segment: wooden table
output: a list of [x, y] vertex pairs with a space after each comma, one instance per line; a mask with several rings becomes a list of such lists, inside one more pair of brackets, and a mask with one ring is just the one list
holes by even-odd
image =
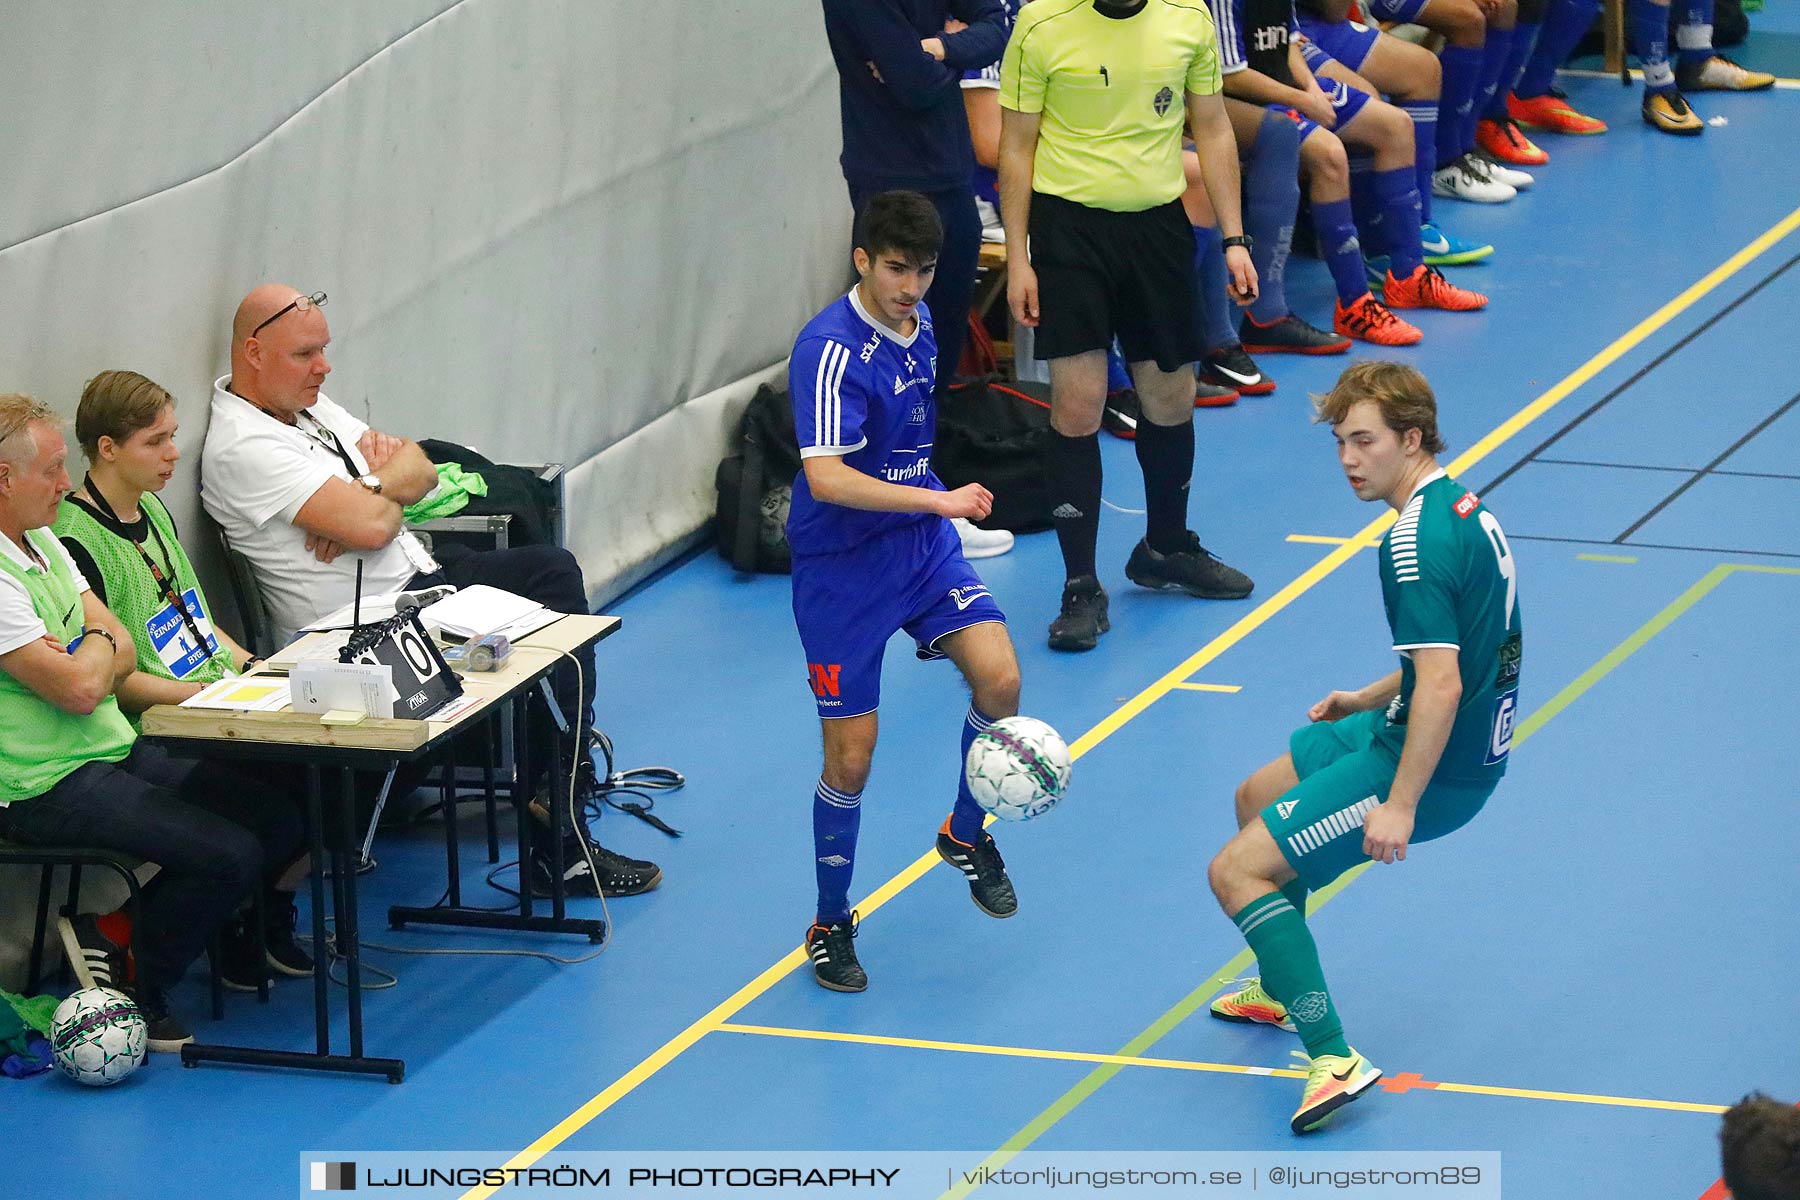
[[[158, 705], [143, 712], [142, 733], [181, 755], [294, 763], [306, 770], [311, 865], [316, 1049], [313, 1053], [191, 1043], [181, 1048], [183, 1066], [222, 1062], [380, 1075], [397, 1084], [404, 1078], [404, 1061], [364, 1055], [356, 874], [354, 771], [386, 770], [448, 747], [453, 739], [511, 710], [514, 714], [516, 777], [511, 790], [517, 815], [521, 873], [519, 914], [464, 908], [460, 901], [454, 806], [445, 809], [450, 904], [438, 908], [390, 908], [390, 924], [425, 923], [582, 934], [597, 942], [605, 937], [603, 921], [566, 917], [562, 881], [562, 805], [550, 805], [554, 888], [551, 917], [534, 916], [529, 873], [530, 817], [525, 789], [529, 771], [527, 700], [531, 691], [569, 654], [579, 657], [621, 626], [617, 617], [569, 615], [514, 643], [512, 657], [497, 671], [461, 675], [466, 696], [475, 698], [448, 720], [367, 718], [352, 726], [322, 725], [318, 714], [291, 712], [236, 712]], [[346, 967], [349, 1055], [335, 1055], [330, 1051], [328, 993], [330, 958], [326, 953], [324, 875], [329, 863], [338, 941]], [[330, 847], [324, 844], [322, 771], [335, 766], [340, 774], [339, 816]], [[554, 790], [563, 776], [560, 763], [549, 773]]]

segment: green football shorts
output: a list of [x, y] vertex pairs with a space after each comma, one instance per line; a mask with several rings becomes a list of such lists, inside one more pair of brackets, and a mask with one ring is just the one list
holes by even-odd
[[[1331, 722], [1312, 723], [1295, 730], [1290, 739], [1290, 751], [1300, 782], [1262, 812], [1261, 818], [1291, 867], [1310, 890], [1321, 889], [1351, 867], [1368, 860], [1363, 851], [1363, 822], [1367, 812], [1386, 799], [1399, 762], [1374, 743], [1374, 733], [1385, 714], [1379, 709]], [[1439, 839], [1468, 823], [1482, 809], [1496, 782], [1433, 782], [1428, 786], [1418, 805], [1411, 845]]]

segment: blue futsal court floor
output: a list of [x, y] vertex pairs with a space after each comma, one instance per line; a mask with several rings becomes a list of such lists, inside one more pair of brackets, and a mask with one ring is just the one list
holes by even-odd
[[[819, 743], [784, 577], [738, 577], [710, 552], [688, 559], [616, 605], [624, 630], [601, 647], [599, 717], [625, 767], [666, 763], [690, 781], [658, 804], [680, 841], [610, 812], [601, 839], [666, 868], [660, 891], [610, 903], [617, 938], [597, 961], [401, 955], [379, 947], [587, 953], [577, 940], [382, 927], [387, 903], [429, 903], [442, 888], [442, 839], [435, 824], [383, 836], [363, 888], [366, 958], [400, 980], [365, 997], [368, 1052], [407, 1059], [406, 1083], [216, 1067], [185, 1071], [165, 1055], [109, 1093], [49, 1080], [0, 1083], [0, 1130], [19, 1194], [292, 1195], [306, 1151], [481, 1150], [523, 1163], [552, 1150], [958, 1150], [971, 1168], [1021, 1150], [1481, 1150], [1501, 1153], [1507, 1197], [1696, 1200], [1718, 1178], [1717, 1113], [1753, 1088], [1796, 1099], [1798, 925], [1789, 918], [1800, 812], [1794, 801], [1793, 681], [1800, 676], [1800, 216], [1799, 93], [1699, 99], [1702, 115], [1729, 118], [1694, 141], [1655, 136], [1638, 123], [1636, 89], [1571, 77], [1576, 105], [1612, 122], [1605, 138], [1542, 138], [1554, 160], [1511, 206], [1437, 205], [1443, 225], [1499, 247], [1491, 262], [1455, 274], [1493, 298], [1486, 315], [1422, 314], [1426, 343], [1400, 355], [1424, 369], [1439, 393], [1453, 474], [1482, 494], [1510, 533], [1527, 632], [1521, 722], [1509, 775], [1477, 821], [1394, 867], [1369, 867], [1315, 898], [1311, 922], [1350, 1040], [1386, 1072], [1385, 1084], [1305, 1141], [1287, 1132], [1299, 1089], [1292, 1035], [1209, 1020], [1204, 1003], [1249, 963], [1241, 938], [1207, 893], [1205, 863], [1232, 831], [1231, 794], [1331, 687], [1357, 687], [1392, 668], [1371, 547], [1386, 510], [1354, 500], [1306, 403], [1348, 360], [1265, 359], [1279, 391], [1201, 413], [1191, 520], [1209, 546], [1258, 581], [1249, 601], [1216, 604], [1132, 589], [1122, 568], [1142, 518], [1109, 509], [1100, 538], [1115, 627], [1094, 654], [1055, 656], [1043, 646], [1061, 582], [1053, 535], [1034, 535], [980, 569], [1010, 617], [1025, 676], [1025, 711], [1059, 727], [1079, 751], [1069, 799], [1040, 822], [997, 830], [1022, 902], [1015, 920], [987, 920], [930, 847], [953, 792], [964, 692], [948, 664], [918, 664], [898, 641], [885, 671], [882, 742], [865, 804], [856, 889], [870, 990], [850, 997], [816, 987], [797, 947], [814, 901], [809, 818]], [[268, 1007], [232, 996], [225, 1025], [198, 1022], [201, 1038], [309, 1049], [311, 989], [286, 980]], [[1109, 504], [1143, 507], [1131, 446], [1104, 438]], [[1322, 265], [1297, 260], [1289, 282], [1297, 309], [1317, 322], [1331, 311]], [[469, 807], [465, 880], [487, 870]], [[191, 980], [178, 999], [198, 1016], [203, 990]]]

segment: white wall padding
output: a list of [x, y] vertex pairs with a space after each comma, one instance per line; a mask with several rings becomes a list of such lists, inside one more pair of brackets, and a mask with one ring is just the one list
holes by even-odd
[[652, 6], [615, 0], [417, 0], [283, 9], [201, 0], [169, 8], [103, 3], [64, 6], [0, 0], [0, 73], [15, 104], [0, 128], [9, 186], [0, 190], [0, 391], [29, 391], [71, 415], [83, 381], [104, 368], [138, 369], [177, 392], [188, 459], [166, 495], [186, 531], [197, 532], [197, 456], [210, 380], [225, 370], [229, 315], [245, 290], [271, 278], [330, 293], [334, 398], [382, 429], [470, 443], [503, 461], [564, 461], [571, 470], [570, 531], [594, 590], [705, 520], [723, 423], [659, 421], [699, 397], [734, 407], [748, 397], [747, 381], [784, 359], [795, 331], [844, 280], [849, 206], [839, 172], [835, 81], [815, 0], [688, 0]]
[[596, 596], [609, 595], [711, 516], [713, 471], [735, 417], [757, 381], [778, 376], [796, 331], [847, 279], [848, 201], [836, 162], [840, 143], [835, 78], [815, 0], [381, 0], [296, 6], [193, 0], [174, 5], [0, 0], [0, 164], [0, 392], [31, 392], [71, 417], [84, 381], [105, 368], [138, 369], [177, 394], [186, 457], [165, 496], [220, 605], [228, 594], [198, 520], [198, 464], [211, 380], [227, 369], [228, 320], [244, 292], [270, 279], [330, 293], [332, 397], [381, 429], [470, 443], [496, 459], [568, 465], [569, 533]]

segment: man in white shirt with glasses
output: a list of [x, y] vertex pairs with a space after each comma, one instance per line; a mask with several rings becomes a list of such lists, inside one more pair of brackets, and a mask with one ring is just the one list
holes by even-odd
[[[357, 559], [363, 561], [363, 594], [391, 593], [445, 582], [461, 587], [483, 582], [525, 596], [559, 612], [586, 613], [587, 597], [579, 565], [564, 548], [535, 546], [481, 552], [445, 546], [441, 564], [404, 525], [404, 510], [437, 486], [436, 468], [416, 442], [376, 431], [322, 394], [330, 335], [323, 292], [307, 294], [284, 284], [266, 284], [251, 291], [237, 308], [232, 327], [231, 372], [215, 382], [207, 437], [202, 454], [203, 503], [230, 543], [252, 565], [281, 640], [354, 598]], [[585, 669], [579, 689], [571, 667], [553, 675], [559, 704], [576, 728], [570, 739], [533, 745], [532, 762], [541, 771], [552, 752], [575, 757], [579, 790], [594, 788], [589, 732], [594, 671]], [[592, 845], [601, 888], [608, 896], [633, 894], [655, 888], [662, 874], [654, 864], [617, 855]], [[593, 894], [596, 883], [578, 846], [564, 856], [568, 888]], [[534, 853], [534, 887], [547, 894], [550, 856]], [[547, 735], [551, 721], [543, 715], [531, 722], [534, 731]]]

